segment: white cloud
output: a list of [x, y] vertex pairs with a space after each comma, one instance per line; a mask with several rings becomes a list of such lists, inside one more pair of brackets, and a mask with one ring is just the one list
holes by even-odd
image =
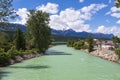
[[13, 23], [25, 24], [28, 18], [28, 16], [27, 16], [29, 13], [27, 9], [28, 8], [20, 8], [20, 10], [19, 8], [17, 12], [16, 10], [17, 15], [19, 15], [19, 19], [18, 19], [14, 22]]
[[[57, 15], [58, 11], [58, 4], [51, 3], [47, 3], [47, 5], [43, 5], [36, 7], [37, 10], [41, 10], [47, 12], [51, 14], [50, 17], [50, 24], [49, 24], [51, 28], [62, 30], [64, 29], [68, 29], [70, 28], [76, 31], [86, 31], [90, 32], [91, 31], [90, 29], [90, 25], [86, 23], [85, 22], [85, 21], [90, 20], [91, 20], [92, 16], [98, 11], [106, 7], [106, 5], [104, 4], [92, 4], [88, 6], [86, 6], [80, 9], [76, 10], [73, 8], [67, 8], [64, 10], [60, 11], [59, 15], [58, 13]], [[20, 19], [18, 19], [13, 23], [16, 23], [25, 24], [27, 20], [28, 17], [27, 16], [28, 12], [29, 13], [27, 9], [25, 8], [20, 8], [22, 9], [18, 9], [17, 13], [20, 17]]]
[[53, 3], [48, 3], [45, 5], [41, 5], [35, 8], [38, 10], [41, 10], [48, 13], [53, 14], [59, 13], [58, 12], [58, 6], [60, 5]]
[[94, 14], [98, 11], [107, 6], [104, 4], [92, 4], [89, 6], [87, 6], [80, 9], [76, 10], [72, 8], [68, 8], [60, 12], [60, 14], [52, 15], [50, 17], [51, 20], [50, 23], [51, 28], [63, 30], [64, 29], [68, 29], [70, 28], [76, 31], [80, 31], [78, 32], [83, 31], [91, 31], [90, 29], [90, 25], [85, 23], [86, 20], [90, 20], [93, 15]]
[[90, 6], [86, 6], [81, 9], [80, 10], [83, 15], [82, 17], [87, 20], [89, 19], [90, 21], [92, 14], [96, 14], [95, 13], [103, 8], [104, 8], [108, 5], [102, 4], [91, 4]]
[[99, 26], [96, 30], [95, 32], [98, 32], [108, 34], [113, 34], [117, 36], [120, 36], [120, 28], [115, 26], [111, 27], [106, 27], [103, 25], [101, 26]]
[[59, 15], [51, 15], [50, 17], [51, 21], [50, 22], [50, 26], [55, 29], [61, 29], [59, 30], [68, 29], [70, 28], [76, 31], [88, 31], [89, 27], [89, 25], [84, 23], [84, 20], [82, 20], [81, 15], [82, 15], [79, 10], [75, 10], [71, 8], [68, 8], [63, 11], [61, 11]]
[[80, 10], [85, 13], [87, 12], [91, 13], [95, 13], [101, 9], [106, 7], [108, 5], [102, 4], [92, 4], [89, 6], [84, 7]]
[[114, 7], [112, 7], [109, 12], [106, 13], [106, 15], [111, 15], [111, 16], [116, 18], [120, 18], [120, 8]]
[[[24, 24], [22, 25], [26, 24], [26, 22], [28, 18], [27, 14], [29, 14], [29, 10], [28, 12], [27, 8], [21, 8], [16, 11], [16, 12], [19, 16], [19, 18], [14, 22], [11, 23], [15, 23]], [[54, 14], [58, 12], [58, 8], [57, 10], [58, 6], [59, 5], [52, 3], [47, 3], [47, 5], [44, 5], [36, 7], [37, 10], [41, 10], [49, 13]]]
[[120, 24], [120, 20], [119, 20], [115, 23]]
[[120, 13], [112, 13], [111, 16], [116, 18], [120, 18]]
[[84, 2], [84, 0], [79, 0], [80, 3]]

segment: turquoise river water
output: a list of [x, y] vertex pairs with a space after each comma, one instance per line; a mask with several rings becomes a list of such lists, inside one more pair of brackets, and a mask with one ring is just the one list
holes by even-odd
[[20, 63], [3, 68], [0, 68], [0, 80], [120, 80], [120, 65], [115, 63], [104, 60], [85, 53], [80, 51], [81, 50], [76, 50], [72, 48], [69, 48], [64, 45], [58, 45], [60, 46], [56, 46], [49, 48], [49, 49], [44, 56], [24, 61], [21, 63]]

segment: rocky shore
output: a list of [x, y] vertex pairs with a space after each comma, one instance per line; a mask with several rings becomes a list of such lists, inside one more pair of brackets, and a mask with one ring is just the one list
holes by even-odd
[[29, 53], [31, 54], [26, 54], [22, 56], [15, 56], [15, 58], [14, 59], [10, 59], [9, 63], [6, 63], [5, 65], [1, 65], [4, 66], [13, 65], [13, 64], [22, 62], [22, 61], [33, 58], [42, 56], [44, 54], [40, 53]]
[[[103, 59], [115, 62], [120, 64], [120, 60], [118, 56], [118, 54], [117, 56], [113, 50], [103, 49], [97, 49], [89, 53], [90, 54], [94, 56], [99, 57]], [[87, 53], [88, 53], [88, 50], [82, 50]]]

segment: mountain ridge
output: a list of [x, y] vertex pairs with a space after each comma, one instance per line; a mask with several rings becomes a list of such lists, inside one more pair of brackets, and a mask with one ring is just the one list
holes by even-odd
[[77, 32], [71, 29], [66, 30], [62, 31], [64, 30], [59, 30], [51, 29], [52, 34], [57, 35], [71, 36], [77, 36], [75, 37], [85, 38], [89, 35], [90, 35], [94, 38], [100, 38], [98, 39], [102, 38], [107, 39], [113, 39], [111, 38], [115, 35], [112, 34], [108, 34], [100, 33], [92, 33], [84, 31], [80, 32]]
[[[72, 36], [71, 37], [73, 36], [82, 38], [86, 38], [89, 34], [90, 35], [94, 38], [98, 38], [101, 39], [99, 38], [109, 39], [113, 39], [111, 38], [115, 35], [111, 34], [97, 33], [92, 33], [84, 31], [80, 32], [77, 32], [72, 29], [64, 30], [56, 30], [51, 28], [51, 34], [54, 35], [58, 35], [67, 36], [65, 37], [70, 36], [68, 37]], [[20, 24], [18, 24], [8, 23], [7, 26], [12, 27], [12, 31], [16, 31], [17, 28], [19, 28], [24, 32], [26, 32], [27, 28], [27, 26]], [[1, 24], [0, 27], [2, 26]]]

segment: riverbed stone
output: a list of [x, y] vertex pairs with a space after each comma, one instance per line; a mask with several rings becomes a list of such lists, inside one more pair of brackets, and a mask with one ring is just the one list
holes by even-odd
[[24, 59], [20, 56], [15, 56], [15, 62], [18, 63], [22, 61]]

